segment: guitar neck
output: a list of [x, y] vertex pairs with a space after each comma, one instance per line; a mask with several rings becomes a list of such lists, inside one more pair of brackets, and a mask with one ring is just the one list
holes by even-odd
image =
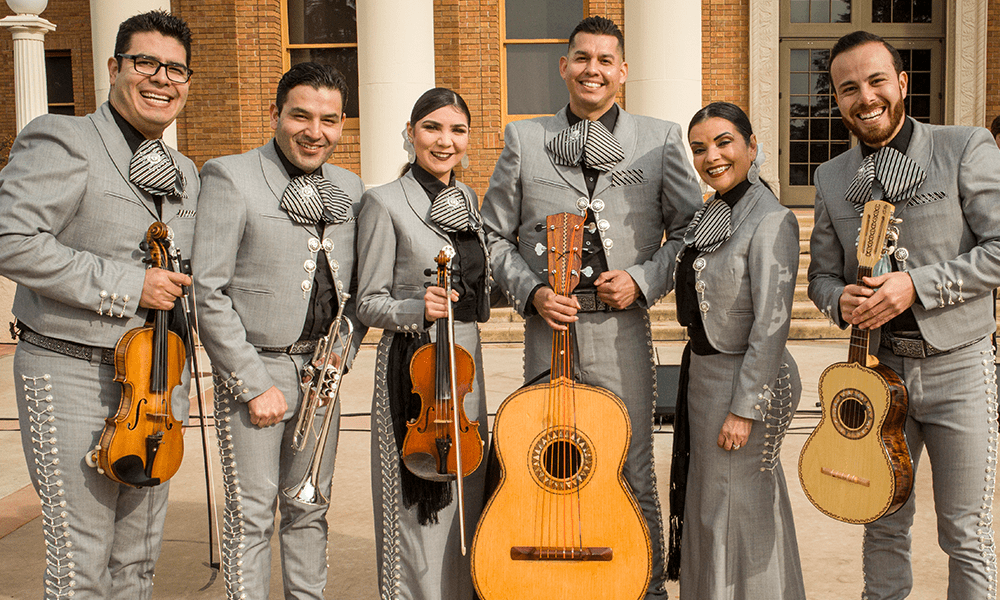
[[[868, 351], [870, 339], [870, 330], [865, 330], [853, 325], [852, 324], [850, 340], [848, 360], [849, 363], [855, 363], [865, 366], [867, 363]], [[856, 285], [864, 287], [863, 278], [872, 276], [872, 267], [859, 266]]]

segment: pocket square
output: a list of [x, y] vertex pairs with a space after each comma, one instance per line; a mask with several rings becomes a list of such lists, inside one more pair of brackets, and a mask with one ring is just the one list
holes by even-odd
[[617, 187], [629, 185], [633, 185], [645, 183], [646, 179], [644, 178], [642, 169], [626, 169], [612, 172], [612, 187]]
[[938, 200], [946, 198], [947, 194], [944, 192], [939, 191], [935, 192], [919, 194], [912, 197], [907, 201], [906, 205], [911, 207], [923, 204], [927, 204]]

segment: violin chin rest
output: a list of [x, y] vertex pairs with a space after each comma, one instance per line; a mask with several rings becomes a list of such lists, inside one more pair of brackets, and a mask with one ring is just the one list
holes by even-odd
[[136, 455], [127, 455], [115, 461], [112, 465], [112, 470], [119, 480], [129, 485], [136, 487], [143, 487], [159, 485], [161, 479], [148, 477], [145, 473], [142, 459]]
[[432, 455], [428, 453], [418, 452], [413, 452], [403, 457], [404, 464], [410, 472], [422, 479], [437, 482], [444, 482], [451, 481], [456, 479], [456, 475], [452, 473], [438, 473], [437, 459]]

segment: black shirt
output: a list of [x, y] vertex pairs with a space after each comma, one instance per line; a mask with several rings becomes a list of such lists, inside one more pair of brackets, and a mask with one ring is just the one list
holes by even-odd
[[[452, 261], [452, 288], [459, 292], [459, 300], [453, 304], [454, 320], [466, 322], [477, 322], [480, 293], [484, 291], [485, 265], [485, 255], [476, 232], [472, 231], [448, 232], [448, 234], [456, 253]], [[411, 167], [412, 174], [432, 202], [442, 190], [455, 185], [454, 172], [450, 177], [450, 182], [448, 186], [414, 162]], [[432, 262], [440, 248], [427, 258]]]
[[[691, 343], [691, 350], [696, 354], [704, 356], [720, 353], [710, 344], [704, 329], [696, 287], [696, 273], [693, 267], [693, 263], [699, 254], [698, 250], [686, 245], [682, 252], [680, 261], [677, 265], [675, 295], [678, 322], [686, 327]], [[724, 194], [714, 196], [721, 199], [732, 208], [743, 198], [751, 185], [749, 181], [744, 180]]]
[[[321, 249], [314, 258], [317, 265], [307, 312], [298, 341], [316, 340], [326, 335], [338, 309], [338, 298], [334, 292], [335, 286], [332, 273], [325, 253]], [[290, 178], [308, 174], [292, 163], [284, 154], [275, 139], [273, 143], [279, 159]], [[318, 239], [323, 240], [324, 223], [321, 221], [313, 226], [305, 227], [317, 235]], [[312, 173], [321, 172], [321, 167]]]
[[[135, 154], [142, 142], [146, 140], [145, 136], [140, 132], [119, 113], [109, 101], [108, 105], [113, 117], [133, 155]], [[158, 195], [152, 195], [157, 211], [157, 218], [162, 220], [162, 205], [163, 197]]]
[[[890, 332], [913, 332], [920, 331], [911, 308], [907, 309], [892, 319], [884, 325]], [[908, 118], [904, 118], [903, 125], [898, 133], [887, 145], [905, 155], [913, 133], [913, 122]], [[878, 149], [861, 143], [861, 152], [863, 158], [875, 153]], [[891, 254], [890, 259], [893, 271], [900, 271], [899, 266], [895, 256]]]

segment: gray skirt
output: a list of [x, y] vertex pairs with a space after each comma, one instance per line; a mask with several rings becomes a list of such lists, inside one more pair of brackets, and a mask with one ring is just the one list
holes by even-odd
[[792, 514], [784, 475], [779, 459], [780, 445], [799, 401], [801, 386], [796, 365], [786, 349], [782, 367], [772, 387], [776, 395], [767, 405], [761, 406], [761, 420], [754, 420], [748, 442], [738, 451], [726, 451], [718, 447], [717, 439], [730, 407], [733, 391], [737, 386], [743, 355], [692, 355], [688, 393], [688, 410], [691, 442], [682, 543], [680, 589], [681, 600], [804, 600], [805, 596]]
[[[386, 384], [386, 371], [393, 332], [385, 331], [379, 343], [375, 376], [375, 390], [372, 409], [372, 489], [380, 599], [385, 600], [471, 600], [475, 597], [471, 576], [470, 557], [461, 553], [457, 499], [438, 513], [439, 523], [421, 527], [417, 519], [417, 507], [404, 508], [401, 493], [399, 468], [402, 468], [394, 436]], [[464, 397], [464, 409], [470, 421], [478, 420], [481, 439], [487, 441], [487, 417], [481, 349], [477, 324], [455, 322], [455, 341], [473, 355], [476, 366], [476, 378], [471, 391]], [[465, 526], [467, 550], [470, 549], [476, 525], [483, 509], [486, 464], [485, 455], [478, 469], [464, 479]]]

